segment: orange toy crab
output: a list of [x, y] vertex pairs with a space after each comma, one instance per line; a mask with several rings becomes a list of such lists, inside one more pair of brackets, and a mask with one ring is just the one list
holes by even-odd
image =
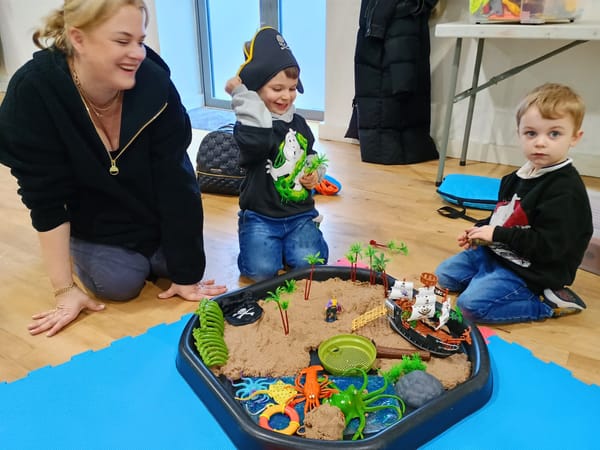
[[[318, 378], [318, 372], [325, 369], [319, 365], [313, 365], [301, 370], [295, 379], [295, 386], [298, 393], [295, 398], [291, 400], [289, 404], [293, 406], [305, 400], [304, 414], [320, 405], [320, 399], [332, 397], [331, 396], [339, 390], [328, 387], [333, 383], [329, 380], [327, 375], [323, 375], [320, 382]], [[303, 374], [305, 377], [303, 385], [301, 381]]]

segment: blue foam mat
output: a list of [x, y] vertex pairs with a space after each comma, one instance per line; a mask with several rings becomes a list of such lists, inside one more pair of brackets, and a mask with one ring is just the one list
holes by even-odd
[[[139, 337], [120, 339], [107, 348], [96, 352], [86, 352], [59, 366], [38, 369], [22, 379], [9, 383], [0, 383], [0, 447], [13, 449], [68, 448], [103, 449], [111, 448], [136, 449], [234, 449], [233, 444], [176, 369], [175, 362], [179, 339], [190, 315], [173, 324], [156, 326]], [[599, 418], [600, 388], [595, 385], [589, 386], [572, 377], [568, 371], [554, 364], [545, 363], [534, 357], [527, 349], [492, 335], [489, 346], [494, 382], [492, 398], [486, 405], [422, 447], [426, 449], [480, 449], [484, 448], [505, 449], [588, 449], [599, 448], [595, 433]]]
[[488, 448], [501, 449], [598, 449], [598, 443], [594, 433], [599, 420], [598, 407], [600, 400], [600, 388], [596, 385], [587, 385], [573, 377], [569, 371], [553, 363], [546, 363], [534, 357], [529, 350], [517, 344], [510, 344], [496, 336], [492, 336], [488, 345], [491, 360], [494, 385], [492, 397], [486, 405], [429, 442], [423, 449], [448, 449], [451, 442], [460, 443], [452, 447], [464, 450]]

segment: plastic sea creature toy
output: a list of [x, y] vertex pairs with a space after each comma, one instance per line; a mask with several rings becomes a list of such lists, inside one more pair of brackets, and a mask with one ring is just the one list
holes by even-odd
[[232, 383], [232, 387], [237, 387], [234, 398], [238, 399], [243, 398], [250, 398], [249, 400], [244, 402], [244, 406], [248, 413], [253, 416], [257, 415], [264, 411], [266, 407], [270, 405], [270, 401], [271, 399], [267, 393], [269, 385], [273, 383], [273, 379], [265, 378], [260, 378], [242, 377], [240, 381], [236, 383]]
[[[396, 410], [398, 420], [402, 419], [405, 409], [405, 405], [401, 398], [392, 394], [384, 394], [388, 385], [387, 379], [384, 378], [384, 385], [380, 388], [371, 392], [366, 392], [368, 381], [367, 372], [361, 369], [354, 369], [348, 372], [360, 372], [363, 377], [363, 383], [361, 387], [357, 388], [352, 384], [345, 390], [334, 394], [323, 402], [338, 407], [343, 413], [345, 417], [345, 425], [348, 426], [352, 419], [359, 418], [359, 425], [351, 440], [363, 438], [363, 431], [367, 422], [365, 417], [368, 413], [388, 408]], [[373, 405], [371, 404], [383, 398], [389, 398], [396, 399], [401, 406], [387, 404], [381, 405]]]
[[232, 386], [238, 388], [235, 393], [235, 398], [238, 399], [245, 397], [249, 397], [257, 392], [263, 392], [266, 397], [267, 395], [267, 390], [272, 380], [265, 378], [260, 378], [242, 377], [240, 381], [236, 383], [232, 383]]
[[267, 389], [257, 390], [253, 392], [247, 397], [236, 397], [236, 400], [245, 401], [252, 399], [256, 396], [261, 394], [265, 394], [272, 398], [279, 405], [283, 405], [287, 404], [290, 400], [296, 396], [297, 392], [295, 387], [289, 384], [285, 383], [281, 380], [277, 380], [277, 381], [269, 385]]
[[[298, 391], [296, 397], [289, 404], [293, 406], [304, 401], [306, 402], [304, 409], [305, 414], [316, 407], [320, 406], [320, 399], [329, 397], [339, 390], [330, 388], [332, 384], [327, 375], [323, 375], [320, 381], [318, 378], [318, 372], [325, 369], [319, 365], [313, 365], [301, 370], [295, 380], [295, 389]], [[302, 383], [302, 378], [304, 374], [304, 383]]]

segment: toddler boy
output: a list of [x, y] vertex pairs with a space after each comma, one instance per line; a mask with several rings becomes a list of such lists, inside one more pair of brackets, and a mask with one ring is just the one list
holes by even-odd
[[279, 270], [307, 266], [306, 256], [318, 254], [326, 262], [328, 258], [328, 246], [319, 227], [321, 217], [315, 208], [312, 191], [326, 172], [324, 166], [311, 170], [311, 161], [317, 156], [313, 146], [315, 139], [305, 119], [295, 112], [294, 102], [298, 92], [303, 93], [303, 86], [299, 78], [300, 68], [287, 43], [278, 31], [269, 26], [259, 30], [251, 41], [244, 46], [245, 61], [240, 68], [238, 75], [227, 81], [225, 89], [232, 97], [232, 103], [237, 122], [234, 128], [234, 136], [240, 148], [240, 165], [246, 169], [246, 176], [241, 188], [238, 218], [239, 255], [238, 266], [241, 274], [256, 281], [276, 276]]
[[581, 97], [568, 87], [560, 84], [548, 83], [535, 89], [521, 101], [516, 114], [519, 141], [527, 161], [521, 168], [503, 177], [501, 181], [497, 206], [488, 220], [468, 229], [458, 237], [458, 244], [464, 251], [442, 262], [436, 270], [440, 286], [459, 293], [457, 303], [465, 316], [476, 322], [485, 323], [502, 323], [541, 320], [579, 312], [586, 308], [585, 303], [566, 286], [572, 283], [593, 232], [592, 215], [585, 185], [568, 155], [569, 149], [577, 144], [583, 135], [581, 128], [585, 107]]

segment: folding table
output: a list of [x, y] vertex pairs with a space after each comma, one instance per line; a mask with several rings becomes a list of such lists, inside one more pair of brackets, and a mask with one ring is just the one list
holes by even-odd
[[[474, 107], [477, 93], [536, 64], [576, 46], [591, 40], [600, 40], [600, 21], [577, 21], [570, 23], [544, 24], [534, 25], [495, 23], [479, 24], [468, 22], [453, 22], [437, 24], [435, 28], [435, 37], [456, 38], [445, 116], [436, 183], [437, 187], [442, 183], [453, 109], [455, 103], [466, 98], [469, 100], [460, 160], [460, 165], [465, 165]], [[509, 69], [491, 78], [485, 82], [479, 85], [479, 76], [484, 49], [485, 39], [526, 39], [549, 40], [563, 40], [572, 41], [565, 45], [522, 64]], [[477, 47], [471, 87], [463, 92], [456, 93], [457, 79], [460, 63], [463, 38], [473, 38], [477, 40]]]

